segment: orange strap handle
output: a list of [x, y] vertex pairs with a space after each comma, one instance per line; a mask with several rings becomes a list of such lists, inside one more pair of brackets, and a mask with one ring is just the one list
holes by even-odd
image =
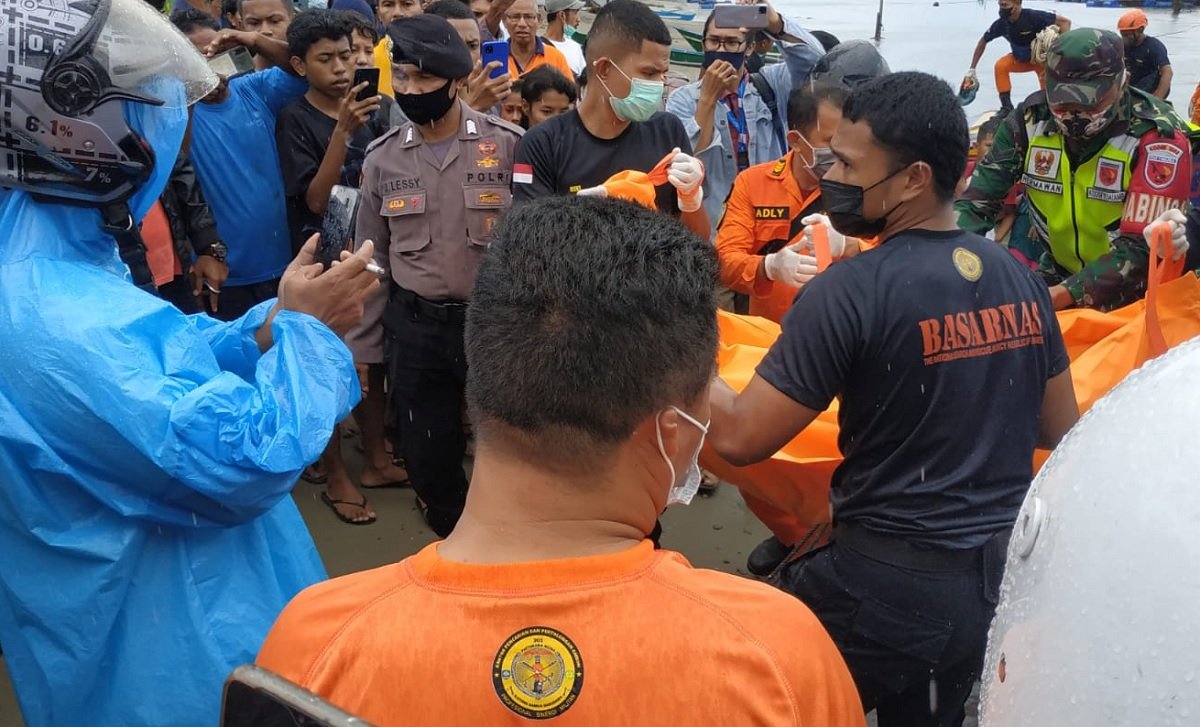
[[1177, 260], [1170, 260], [1173, 253], [1169, 225], [1159, 225], [1152, 234], [1145, 300], [1146, 333], [1151, 355], [1156, 357], [1166, 352], [1168, 348], [1162, 330], [1157, 307], [1158, 289], [1160, 284], [1177, 278], [1183, 273], [1185, 262], [1182, 256]]
[[817, 262], [818, 273], [824, 272], [832, 263], [831, 249], [827, 230], [824, 224], [811, 225], [814, 252]]

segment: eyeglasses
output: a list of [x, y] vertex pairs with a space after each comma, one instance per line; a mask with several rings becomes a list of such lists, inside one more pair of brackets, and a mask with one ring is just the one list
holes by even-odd
[[503, 17], [509, 22], [515, 24], [523, 21], [529, 24], [537, 24], [540, 19], [538, 14], [519, 14], [515, 15], [511, 14], [507, 14]]
[[706, 48], [710, 50], [736, 51], [743, 50], [746, 44], [746, 39], [719, 38], [715, 37], [706, 37], [704, 41]]

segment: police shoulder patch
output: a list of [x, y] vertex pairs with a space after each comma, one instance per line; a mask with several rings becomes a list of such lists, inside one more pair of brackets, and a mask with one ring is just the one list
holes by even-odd
[[368, 144], [366, 151], [369, 152], [382, 144], [392, 137], [396, 136], [403, 127], [403, 125], [392, 128]]
[[972, 282], [978, 281], [982, 275], [983, 268], [981, 259], [974, 253], [962, 247], [957, 247], [953, 252], [952, 257], [953, 263], [956, 269], [963, 278]]
[[485, 118], [492, 125], [514, 132], [519, 136], [524, 135], [525, 131], [522, 127], [505, 120], [497, 116], [488, 114]]
[[506, 708], [518, 715], [528, 719], [548, 719], [559, 716], [576, 703], [583, 687], [584, 673], [582, 658], [575, 644], [563, 633], [551, 628], [538, 626], [522, 629], [511, 635], [500, 647], [494, 660], [492, 679], [495, 692]]

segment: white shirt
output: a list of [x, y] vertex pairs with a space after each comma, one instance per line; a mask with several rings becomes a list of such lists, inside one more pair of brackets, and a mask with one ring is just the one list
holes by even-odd
[[586, 62], [582, 47], [579, 43], [570, 38], [566, 38], [562, 41], [556, 41], [545, 38], [543, 39], [564, 54], [569, 67], [577, 78], [581, 76], [586, 68]]

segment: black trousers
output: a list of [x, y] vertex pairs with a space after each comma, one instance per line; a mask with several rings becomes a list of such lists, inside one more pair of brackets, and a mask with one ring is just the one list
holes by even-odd
[[238, 319], [256, 305], [277, 296], [280, 278], [242, 286], [223, 286], [218, 297], [218, 312], [210, 314], [220, 320], [228, 322]]
[[171, 303], [184, 313], [189, 315], [201, 312], [200, 299], [194, 296], [190, 278], [186, 276], [177, 276], [173, 280], [158, 287], [159, 296]]
[[883, 562], [839, 543], [834, 542], [782, 567], [775, 577], [776, 585], [804, 601], [826, 628], [842, 654], [857, 685], [865, 711], [877, 710], [878, 727], [957, 727], [963, 723], [965, 702], [982, 670], [988, 631], [998, 598], [998, 586], [1004, 560], [1003, 546], [979, 548], [979, 560], [971, 566], [945, 570], [917, 570]]
[[452, 531], [462, 513], [468, 484], [462, 465], [466, 448], [463, 418], [463, 405], [467, 366], [464, 351], [464, 329], [462, 323], [436, 320], [425, 315], [415, 308], [406, 308], [403, 315], [392, 315], [397, 304], [393, 300], [386, 318], [386, 355], [396, 435], [393, 439], [395, 451], [403, 454], [408, 474], [414, 490], [427, 506], [430, 526], [438, 536], [445, 537]]

